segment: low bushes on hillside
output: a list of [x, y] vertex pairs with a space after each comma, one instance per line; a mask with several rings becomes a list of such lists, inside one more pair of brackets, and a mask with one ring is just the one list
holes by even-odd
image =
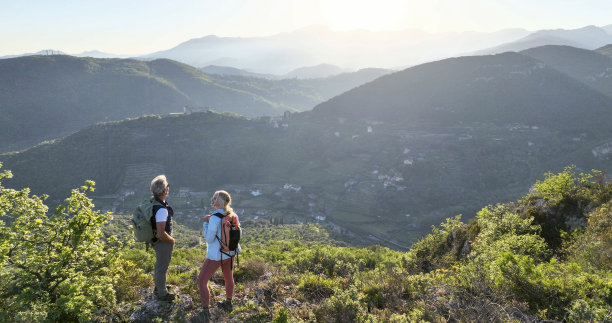
[[[322, 227], [313, 225], [254, 226], [246, 229], [240, 266], [235, 269], [236, 290], [234, 311], [226, 315], [228, 320], [255, 322], [390, 322], [426, 321], [447, 322], [565, 321], [570, 322], [605, 322], [612, 319], [612, 183], [604, 183], [600, 173], [580, 174], [569, 168], [558, 174], [546, 174], [545, 179], [535, 184], [532, 191], [518, 202], [486, 206], [468, 223], [462, 223], [460, 217], [449, 218], [405, 253], [377, 246], [365, 248], [337, 246]], [[3, 279], [0, 300], [4, 308], [19, 309], [5, 314], [4, 320], [52, 320], [58, 318], [69, 320], [97, 320], [126, 304], [134, 304], [140, 294], [136, 291], [153, 286], [150, 274], [155, 258], [141, 246], [123, 247], [96, 233], [90, 236], [101, 246], [100, 259], [90, 254], [76, 254], [90, 261], [104, 260], [113, 276], [105, 281], [94, 268], [67, 278], [62, 288], [62, 298], [53, 299], [51, 291], [42, 298], [21, 298], [9, 292], [18, 288], [31, 292], [20, 279]], [[190, 295], [197, 305], [199, 296], [194, 281], [204, 257], [204, 246], [176, 248], [169, 272], [168, 282], [179, 287], [181, 293]], [[31, 202], [38, 207], [26, 228], [34, 241], [45, 241], [38, 234], [45, 232], [36, 219], [43, 219], [43, 202], [29, 196], [27, 191], [17, 192], [3, 189], [0, 201], [3, 216], [27, 213], [20, 203]], [[25, 269], [15, 266], [16, 260], [11, 248], [5, 248], [19, 221], [15, 220], [12, 227], [2, 224], [1, 275], [9, 278], [26, 273]], [[105, 219], [97, 212], [91, 212], [83, 191], [76, 191], [65, 209], [102, 223]], [[27, 260], [44, 268], [71, 268], [68, 263], [48, 262], [48, 267], [39, 264], [42, 258]], [[220, 293], [221, 274], [216, 273], [212, 296]], [[189, 313], [165, 319], [182, 321], [190, 318]], [[102, 299], [95, 291], [102, 289], [113, 298]], [[82, 241], [74, 234], [69, 241]], [[77, 212], [73, 205], [81, 205]]]

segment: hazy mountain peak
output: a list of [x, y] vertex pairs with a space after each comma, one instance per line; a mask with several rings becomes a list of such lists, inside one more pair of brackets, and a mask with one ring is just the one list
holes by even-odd
[[46, 49], [33, 53], [28, 53], [13, 55], [8, 55], [0, 57], [4, 59], [9, 58], [13, 58], [25, 56], [46, 55], [67, 55], [67, 54], [59, 50], [51, 49]]
[[525, 31], [515, 29], [490, 33], [429, 33], [414, 29], [384, 32], [373, 32], [361, 30], [345, 31], [332, 31], [328, 27], [310, 26], [292, 32], [263, 37], [242, 38], [230, 37], [206, 36], [189, 40], [170, 49], [142, 56], [146, 58], [165, 57], [179, 61], [198, 67], [213, 65], [231, 66], [259, 73], [282, 75], [298, 68], [326, 63], [356, 70], [361, 68], [372, 67], [393, 68], [399, 66], [410, 66], [455, 55], [460, 55], [471, 52], [476, 49], [489, 47], [514, 40], [525, 35]]
[[131, 56], [129, 55], [121, 55], [103, 52], [98, 50], [91, 50], [87, 51], [83, 51], [82, 53], [76, 54], [74, 56], [79, 57], [83, 57], [102, 58], [125, 58]]
[[509, 51], [520, 51], [536, 47], [547, 45], [566, 45], [574, 47], [589, 49], [594, 49], [612, 42], [612, 35], [601, 28], [596, 26], [586, 26], [581, 28], [570, 30], [563, 29], [545, 30], [539, 30], [515, 41], [507, 43], [477, 52], [477, 54], [488, 54], [499, 53]]
[[283, 76], [285, 78], [312, 79], [313, 78], [322, 78], [343, 73], [351, 71], [331, 64], [319, 64], [319, 65], [304, 67], [296, 69], [288, 73]]

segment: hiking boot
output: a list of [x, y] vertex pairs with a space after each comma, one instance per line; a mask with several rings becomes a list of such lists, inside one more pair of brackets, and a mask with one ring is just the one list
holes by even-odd
[[217, 306], [225, 311], [230, 312], [233, 310], [233, 307], [231, 299], [228, 299], [224, 301], [217, 302]]
[[163, 302], [173, 302], [176, 296], [176, 295], [171, 293], [167, 293], [166, 295], [161, 297], [157, 296], [157, 300]]
[[[159, 297], [159, 293], [158, 292], [157, 287], [154, 287], [154, 289], [153, 293], [156, 299], [157, 298]], [[169, 291], [171, 287], [170, 285], [166, 285], [167, 290]]]
[[204, 309], [191, 319], [190, 322], [195, 323], [206, 323], [210, 321], [210, 314], [209, 309]]

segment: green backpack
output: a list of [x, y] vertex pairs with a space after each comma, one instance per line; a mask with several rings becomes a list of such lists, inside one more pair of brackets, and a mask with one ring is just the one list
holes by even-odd
[[157, 205], [164, 206], [153, 198], [137, 206], [133, 214], [132, 225], [133, 223], [135, 241], [140, 242], [151, 242], [155, 236], [155, 231], [151, 223], [153, 205]]

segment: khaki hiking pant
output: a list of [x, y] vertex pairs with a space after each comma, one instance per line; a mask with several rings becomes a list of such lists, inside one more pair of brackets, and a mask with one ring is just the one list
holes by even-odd
[[153, 276], [155, 284], [156, 289], [158, 293], [159, 297], [164, 297], [168, 292], [166, 286], [166, 277], [168, 268], [170, 263], [173, 250], [174, 244], [169, 243], [161, 241], [158, 241], [152, 244], [152, 246], [155, 251], [156, 256], [156, 260], [154, 272]]

